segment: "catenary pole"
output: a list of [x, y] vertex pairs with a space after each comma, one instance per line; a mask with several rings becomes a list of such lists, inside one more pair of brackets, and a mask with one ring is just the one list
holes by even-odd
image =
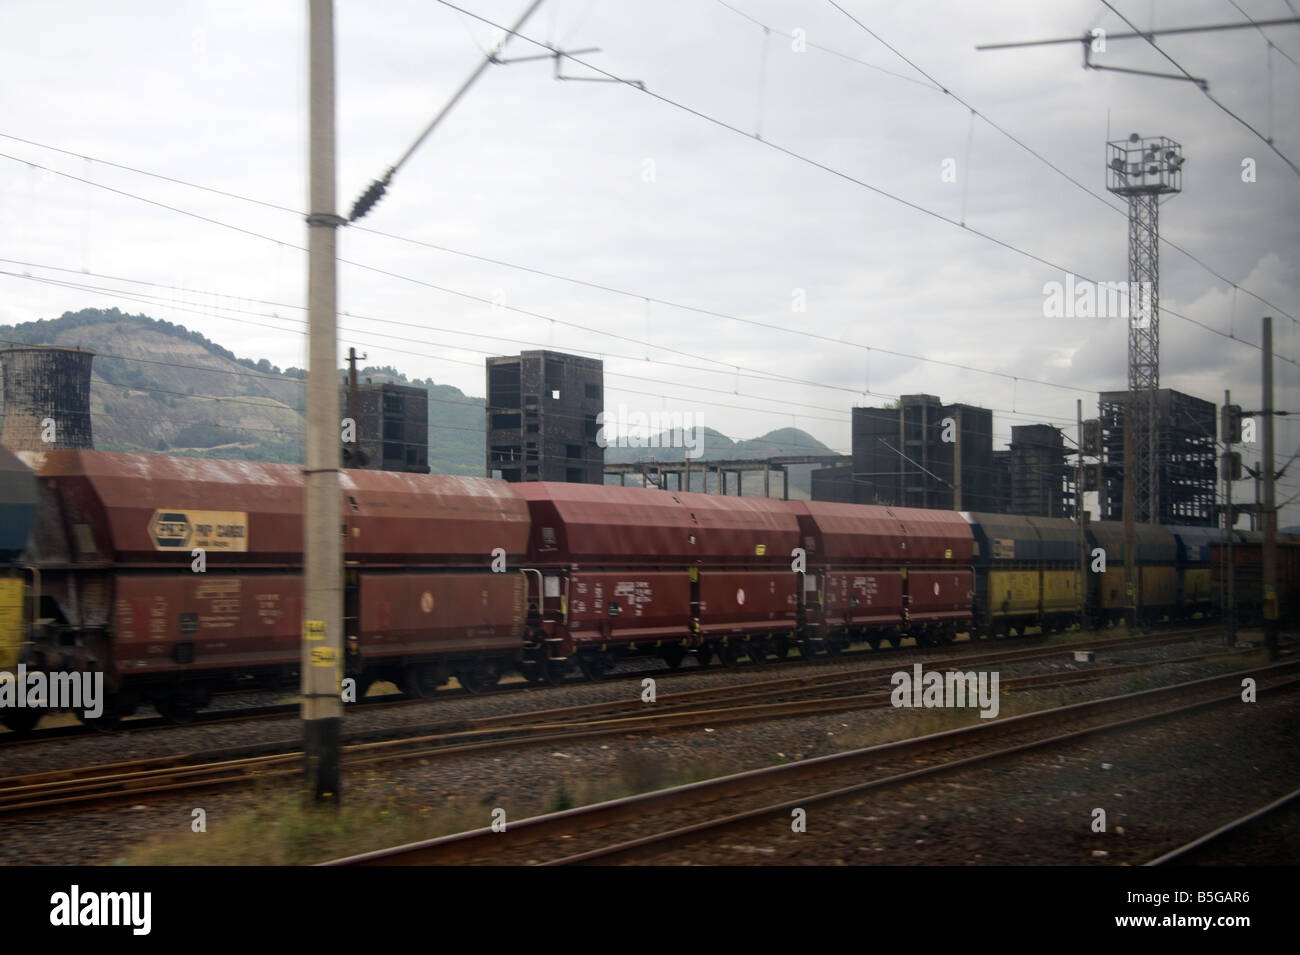
[[308, 307], [309, 311], [307, 413], [304, 515], [304, 614], [301, 659], [302, 714], [304, 722], [304, 793], [317, 802], [337, 802], [340, 794], [339, 750], [342, 715], [341, 683], [342, 653], [342, 543], [340, 535], [339, 458], [339, 402], [337, 381], [336, 274], [336, 229], [344, 222], [335, 212], [334, 126], [335, 108], [332, 0], [309, 0], [310, 90], [310, 161], [308, 233]]
[[1263, 529], [1264, 533], [1263, 552], [1263, 601], [1265, 640], [1270, 661], [1278, 659], [1277, 628], [1278, 613], [1277, 582], [1277, 550], [1276, 546], [1277, 520], [1275, 495], [1274, 400], [1273, 389], [1272, 318], [1266, 315], [1263, 319], [1263, 403], [1264, 455], [1263, 468], [1264, 484]]

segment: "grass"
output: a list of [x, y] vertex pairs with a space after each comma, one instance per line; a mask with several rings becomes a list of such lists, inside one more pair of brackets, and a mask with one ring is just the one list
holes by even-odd
[[[303, 865], [490, 825], [492, 808], [467, 799], [441, 799], [405, 786], [388, 786], [373, 776], [363, 782], [348, 779], [343, 801], [338, 807], [319, 807], [306, 804], [297, 793], [278, 790], [256, 793], [254, 808], [225, 817], [210, 809], [206, 817], [206, 832], [193, 833], [188, 815], [174, 830], [158, 834], [111, 861], [118, 865]], [[502, 801], [508, 819], [520, 817], [507, 801]]]
[[391, 783], [373, 774], [363, 781], [345, 779], [344, 801], [337, 808], [306, 806], [297, 794], [277, 790], [255, 793], [255, 807], [225, 818], [210, 810], [205, 833], [194, 833], [188, 815], [172, 830], [158, 834], [111, 861], [117, 865], [303, 865], [488, 826], [495, 808], [505, 808], [507, 823], [545, 812], [553, 812], [708, 778], [726, 771], [715, 762], [698, 761], [680, 765], [635, 750], [618, 753], [613, 767], [601, 775], [588, 772], [559, 780], [545, 799], [530, 801], [489, 796], [486, 802], [468, 797], [434, 798], [427, 792]]

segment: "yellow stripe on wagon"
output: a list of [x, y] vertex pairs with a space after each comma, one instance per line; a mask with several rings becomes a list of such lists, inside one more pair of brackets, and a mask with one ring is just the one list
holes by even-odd
[[25, 591], [25, 581], [16, 577], [0, 578], [0, 669], [11, 669], [17, 666], [19, 656], [26, 639], [23, 623], [23, 603]]

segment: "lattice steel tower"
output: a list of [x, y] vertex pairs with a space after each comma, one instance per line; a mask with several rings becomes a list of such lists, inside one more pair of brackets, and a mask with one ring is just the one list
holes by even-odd
[[1181, 167], [1184, 161], [1179, 144], [1165, 137], [1142, 138], [1134, 132], [1127, 140], [1108, 142], [1107, 190], [1127, 198], [1129, 206], [1128, 367], [1129, 404], [1124, 428], [1131, 430], [1131, 459], [1124, 462], [1125, 471], [1132, 475], [1134, 490], [1134, 519], [1139, 522], [1159, 522], [1158, 430], [1159, 348], [1159, 204], [1161, 196], [1181, 192]]

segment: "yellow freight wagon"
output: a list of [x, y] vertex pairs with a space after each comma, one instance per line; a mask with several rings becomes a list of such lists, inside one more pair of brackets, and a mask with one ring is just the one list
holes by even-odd
[[989, 572], [988, 595], [989, 613], [994, 617], [1001, 616], [1034, 614], [1038, 612], [1040, 595], [1039, 574], [1037, 570], [1023, 570], [1007, 571], [993, 570]]
[[1177, 602], [1177, 578], [1176, 569], [1171, 566], [1141, 566], [1141, 603], [1143, 614], [1147, 616], [1163, 616], [1166, 612], [1172, 615]]
[[1044, 612], [1073, 612], [1079, 608], [1080, 575], [1077, 570], [1046, 570], [1042, 571], [1042, 608]]
[[26, 639], [23, 623], [24, 580], [19, 577], [0, 577], [0, 670], [13, 670], [17, 665], [19, 656]]
[[1121, 566], [1109, 566], [1104, 573], [1099, 575], [1098, 606], [1104, 611], [1118, 611], [1122, 613], [1125, 606], [1125, 569]]

